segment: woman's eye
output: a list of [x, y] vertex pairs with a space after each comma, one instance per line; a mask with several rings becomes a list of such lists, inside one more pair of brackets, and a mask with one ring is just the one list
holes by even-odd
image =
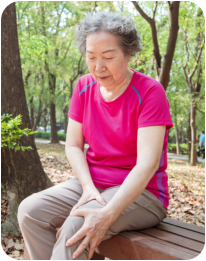
[[111, 58], [106, 58], [104, 59], [109, 60], [113, 59], [113, 57]]

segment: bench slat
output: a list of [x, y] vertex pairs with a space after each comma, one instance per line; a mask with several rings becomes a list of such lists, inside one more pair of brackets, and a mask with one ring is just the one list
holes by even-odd
[[103, 255], [114, 260], [171, 260], [184, 259], [186, 260], [194, 258], [198, 253], [191, 254], [178, 250], [174, 250], [174, 248], [166, 245], [162, 241], [158, 242], [149, 239], [149, 237], [143, 234], [137, 235], [139, 236], [133, 234], [129, 232], [123, 232], [109, 239], [102, 242], [101, 243], [98, 248], [98, 252]]
[[[127, 239], [127, 238], [122, 237], [119, 235], [115, 235], [117, 236], [114, 236], [110, 239], [104, 241], [99, 245], [98, 250], [100, 254], [114, 260], [175, 260], [179, 259], [173, 256], [159, 250], [155, 249], [155, 247], [152, 248], [145, 245], [141, 243], [141, 244], [132, 240], [132, 238]], [[190, 257], [189, 259], [193, 258], [194, 257]]]
[[202, 250], [204, 246], [204, 244], [196, 241], [173, 234], [170, 233], [162, 230], [159, 230], [155, 228], [151, 228], [149, 229], [141, 230], [141, 233], [157, 238], [161, 239], [161, 240], [165, 241], [181, 246], [195, 251], [200, 253]]
[[166, 218], [161, 221], [164, 223], [170, 224], [172, 225], [183, 228], [193, 231], [200, 233], [204, 235], [205, 235], [205, 228], [201, 227], [191, 224], [181, 221], [169, 218]]
[[168, 224], [162, 223], [162, 222], [156, 226], [155, 227], [155, 228], [169, 232], [187, 238], [195, 240], [201, 243], [205, 243], [205, 237], [204, 235], [193, 231], [189, 231], [186, 229], [178, 227]]
[[[139, 231], [128, 231], [131, 233], [137, 236], [142, 236], [142, 237], [152, 241], [158, 242], [159, 244], [168, 246], [173, 248], [175, 252], [177, 250], [184, 252], [185, 253], [186, 253], [196, 256], [200, 253], [195, 251], [194, 251], [178, 245], [176, 245], [172, 243], [165, 241], [162, 240], [154, 237], [149, 236], [145, 234], [141, 234], [141, 230]], [[150, 246], [151, 248], [151, 245]]]

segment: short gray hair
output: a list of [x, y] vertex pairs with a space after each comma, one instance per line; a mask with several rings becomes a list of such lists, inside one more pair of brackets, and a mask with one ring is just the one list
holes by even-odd
[[82, 54], [86, 52], [86, 39], [88, 35], [101, 31], [105, 31], [115, 35], [119, 36], [119, 44], [121, 48], [125, 55], [133, 56], [142, 49], [141, 38], [139, 33], [134, 24], [133, 20], [128, 16], [124, 15], [114, 12], [108, 11], [110, 12], [98, 12], [94, 14], [90, 13], [80, 21], [79, 25], [78, 25], [75, 30], [77, 46]]

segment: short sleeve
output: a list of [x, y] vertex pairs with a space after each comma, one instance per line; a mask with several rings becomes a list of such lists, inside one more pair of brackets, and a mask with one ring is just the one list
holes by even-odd
[[71, 100], [70, 106], [68, 114], [69, 117], [74, 120], [81, 123], [83, 122], [83, 115], [81, 102], [79, 94], [80, 92], [80, 81], [79, 79], [75, 85], [73, 93]]
[[151, 87], [145, 95], [144, 99], [143, 99], [139, 115], [138, 122], [138, 128], [150, 126], [165, 125], [167, 130], [173, 127], [172, 119], [171, 118], [169, 107], [169, 102], [166, 96], [165, 90], [164, 89], [161, 84], [156, 84], [155, 86]]

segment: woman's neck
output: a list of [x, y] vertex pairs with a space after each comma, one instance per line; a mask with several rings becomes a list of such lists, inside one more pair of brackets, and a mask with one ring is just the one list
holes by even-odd
[[105, 101], [109, 102], [114, 100], [118, 98], [127, 88], [131, 80], [133, 75], [133, 71], [132, 71], [128, 69], [125, 79], [119, 85], [112, 88], [107, 88], [103, 86], [100, 86], [100, 90], [101, 94], [103, 97]]

